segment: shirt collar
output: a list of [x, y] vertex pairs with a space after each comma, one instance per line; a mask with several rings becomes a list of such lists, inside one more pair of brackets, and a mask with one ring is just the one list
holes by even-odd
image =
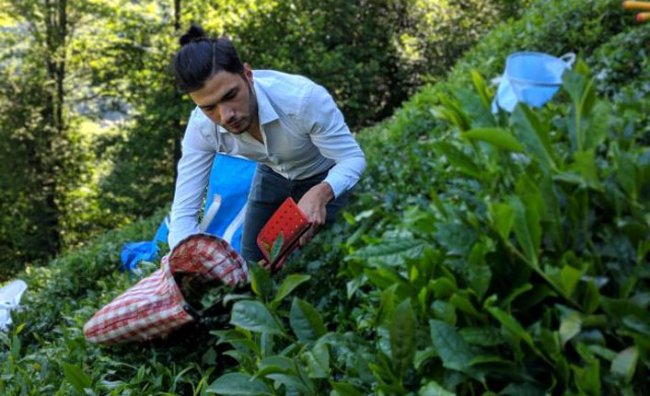
[[258, 113], [261, 125], [265, 125], [280, 118], [277, 113], [271, 104], [263, 86], [254, 79], [254, 86], [255, 92], [257, 99], [258, 109]]

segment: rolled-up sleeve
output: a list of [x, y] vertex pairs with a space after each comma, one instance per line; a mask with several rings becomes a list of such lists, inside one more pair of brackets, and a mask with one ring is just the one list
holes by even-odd
[[329, 171], [324, 181], [331, 186], [335, 198], [354, 187], [358, 181], [366, 166], [365, 156], [349, 129], [340, 110], [327, 90], [321, 86], [315, 85], [303, 104], [301, 115], [310, 133], [311, 140], [324, 157], [334, 160], [336, 164]]
[[188, 123], [182, 143], [182, 156], [178, 165], [178, 172], [173, 202], [171, 212], [170, 230], [168, 238], [168, 242], [171, 248], [175, 247], [179, 242], [188, 236], [199, 232], [198, 216], [203, 203], [210, 172], [217, 149], [203, 138], [203, 134], [211, 131], [205, 131], [201, 129], [214, 128], [210, 123], [206, 122], [199, 109], [195, 109], [192, 114]]

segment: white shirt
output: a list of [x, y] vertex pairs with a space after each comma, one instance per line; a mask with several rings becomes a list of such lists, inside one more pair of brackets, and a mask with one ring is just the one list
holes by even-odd
[[335, 198], [352, 188], [358, 181], [366, 165], [364, 155], [345, 122], [342, 114], [326, 89], [304, 77], [266, 70], [255, 70], [253, 74], [254, 89], [257, 99], [261, 133], [264, 145], [247, 133], [236, 135], [230, 133], [210, 120], [197, 106], [191, 114], [182, 143], [182, 156], [178, 165], [178, 174], [170, 222], [169, 244], [171, 248], [186, 237], [199, 232], [198, 218], [214, 157], [217, 152], [243, 156], [266, 165], [289, 180], [301, 180], [329, 170], [324, 181], [331, 186]]

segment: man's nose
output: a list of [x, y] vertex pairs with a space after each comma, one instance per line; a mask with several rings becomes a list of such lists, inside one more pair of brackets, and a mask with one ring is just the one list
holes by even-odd
[[235, 116], [235, 111], [233, 107], [231, 106], [222, 106], [220, 109], [221, 116], [222, 122], [230, 122]]

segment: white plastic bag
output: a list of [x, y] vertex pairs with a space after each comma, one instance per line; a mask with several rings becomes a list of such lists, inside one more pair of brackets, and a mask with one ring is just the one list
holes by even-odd
[[0, 289], [0, 331], [6, 331], [12, 322], [10, 312], [18, 307], [23, 294], [27, 288], [27, 284], [21, 280], [14, 280]]

